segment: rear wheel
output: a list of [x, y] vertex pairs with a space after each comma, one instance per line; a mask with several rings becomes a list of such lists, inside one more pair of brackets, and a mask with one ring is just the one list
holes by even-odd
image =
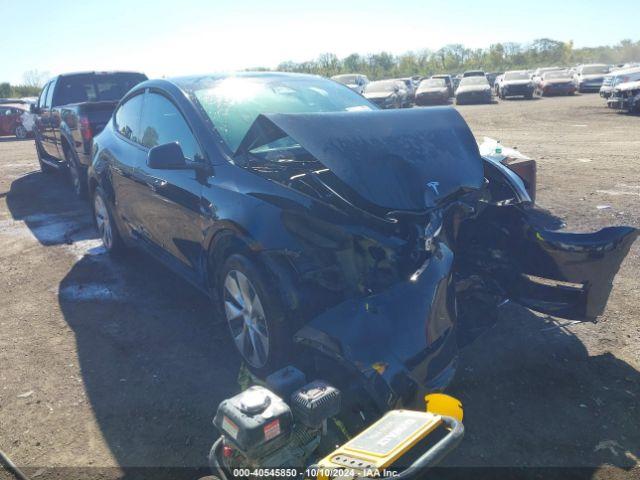
[[15, 129], [15, 136], [19, 139], [23, 139], [27, 138], [27, 132], [26, 128], [22, 125], [17, 125]]
[[86, 198], [87, 192], [87, 184], [86, 173], [83, 167], [80, 165], [75, 156], [66, 146], [64, 149], [64, 155], [68, 166], [69, 178], [75, 195], [79, 198]]
[[267, 375], [283, 365], [288, 356], [290, 349], [293, 330], [288, 327], [283, 307], [273, 286], [273, 282], [268, 282], [267, 276], [261, 267], [242, 254], [233, 254], [225, 262], [219, 277], [220, 299], [229, 330], [236, 347], [250, 369], [260, 376]]
[[125, 246], [105, 197], [101, 188], [97, 187], [94, 193], [93, 200], [93, 211], [95, 224], [104, 246], [108, 253], [115, 255], [122, 252], [125, 248]]

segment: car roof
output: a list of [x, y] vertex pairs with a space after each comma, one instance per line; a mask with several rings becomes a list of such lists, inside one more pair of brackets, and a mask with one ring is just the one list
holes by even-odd
[[[117, 74], [136, 74], [145, 75], [144, 73], [135, 71], [125, 71], [116, 70], [112, 71], [87, 71], [69, 72], [57, 75], [57, 77], [77, 76], [80, 75], [94, 75]], [[56, 77], [51, 77], [54, 78]]]

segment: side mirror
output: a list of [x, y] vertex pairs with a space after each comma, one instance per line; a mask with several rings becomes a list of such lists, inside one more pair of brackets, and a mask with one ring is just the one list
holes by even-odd
[[183, 169], [187, 167], [187, 163], [185, 159], [184, 154], [180, 146], [177, 142], [174, 142], [156, 146], [150, 149], [148, 153], [147, 164], [151, 169]]

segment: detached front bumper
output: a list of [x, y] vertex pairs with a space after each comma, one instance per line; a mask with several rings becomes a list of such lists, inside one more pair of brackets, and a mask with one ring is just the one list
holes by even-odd
[[448, 103], [449, 98], [448, 94], [430, 93], [424, 93], [416, 95], [415, 100], [415, 104], [420, 106], [441, 104]]
[[582, 82], [578, 84], [578, 90], [581, 92], [598, 92], [602, 86], [602, 82]]
[[[409, 279], [378, 294], [348, 300], [324, 312], [296, 333], [294, 337], [297, 343], [316, 350], [338, 362], [348, 369], [356, 368], [371, 386], [377, 385], [376, 401], [383, 402], [382, 408], [387, 409], [414, 401], [422, 393], [445, 388], [452, 378], [455, 371], [457, 352], [455, 321], [455, 294], [451, 277], [453, 254], [446, 245], [440, 244], [438, 250], [432, 255], [421, 274], [414, 280]], [[384, 386], [384, 392], [379, 392], [381, 382]]]
[[529, 96], [533, 94], [534, 88], [533, 86], [529, 86], [523, 85], [525, 86], [507, 86], [503, 87], [501, 91], [503, 96], [507, 97], [516, 96]]

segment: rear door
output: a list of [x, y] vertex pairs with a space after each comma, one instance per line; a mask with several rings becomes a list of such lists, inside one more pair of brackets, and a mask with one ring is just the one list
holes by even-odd
[[460, 249], [462, 262], [467, 266], [472, 265], [501, 286], [508, 297], [533, 310], [562, 318], [593, 321], [604, 311], [615, 276], [639, 233], [637, 229], [630, 227], [609, 227], [593, 233], [571, 233], [549, 230], [544, 226], [537, 211], [514, 206], [491, 206], [476, 220], [464, 226], [461, 236], [464, 242]]
[[136, 173], [146, 159], [146, 150], [141, 143], [140, 125], [144, 96], [144, 92], [140, 92], [124, 101], [114, 113], [113, 122], [113, 128], [118, 141], [114, 142], [109, 151], [112, 185], [114, 192], [115, 206], [119, 221], [133, 238], [139, 239], [141, 235], [139, 220], [134, 217], [135, 204], [139, 201], [138, 193], [140, 188], [137, 182]]

